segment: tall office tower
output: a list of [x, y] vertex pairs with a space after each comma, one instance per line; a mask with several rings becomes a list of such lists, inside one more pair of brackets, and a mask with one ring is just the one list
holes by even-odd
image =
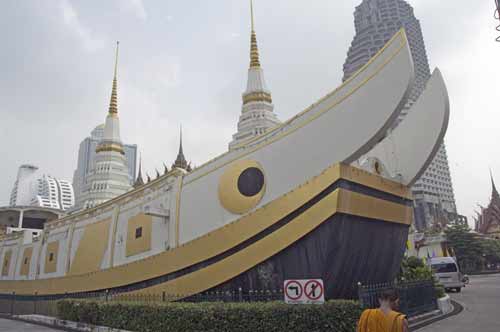
[[237, 132], [233, 135], [233, 139], [228, 146], [230, 150], [236, 148], [243, 142], [265, 133], [269, 129], [276, 126], [280, 123], [276, 115], [273, 111], [274, 107], [270, 90], [267, 87], [264, 77], [264, 72], [260, 64], [259, 54], [256, 35], [254, 28], [253, 9], [252, 5], [251, 12], [251, 34], [250, 63], [248, 71], [247, 87], [242, 97], [243, 101], [242, 109], [237, 128]]
[[[356, 34], [351, 44], [344, 66], [344, 82], [373, 57], [399, 29], [404, 28], [406, 32], [412, 54], [415, 70], [415, 81], [407, 102], [399, 118], [394, 125], [395, 126], [402, 120], [423, 91], [431, 74], [426, 53], [422, 31], [419, 22], [414, 15], [413, 9], [405, 0], [363, 0], [361, 4], [356, 7], [354, 14]], [[446, 151], [444, 142], [432, 163], [413, 188], [413, 192], [415, 200], [415, 226], [419, 231], [438, 223], [446, 222], [448, 215], [457, 213]]]
[[45, 174], [40, 174], [37, 167], [33, 165], [21, 165], [19, 168], [17, 178], [11, 193], [10, 202], [10, 206], [35, 206], [51, 208], [62, 210], [70, 209], [75, 203], [72, 185], [68, 181], [60, 180]]
[[120, 136], [120, 126], [118, 112], [117, 81], [118, 47], [117, 43], [113, 83], [109, 107], [103, 131], [103, 135], [95, 150], [95, 155], [88, 175], [87, 182], [83, 185], [82, 194], [83, 208], [91, 208], [115, 197], [125, 193], [131, 189], [135, 176], [131, 177], [125, 156], [125, 151]]
[[[84, 203], [82, 199], [83, 189], [88, 180], [96, 154], [96, 149], [99, 143], [103, 139], [104, 133], [104, 124], [101, 124], [92, 131], [90, 136], [85, 138], [79, 145], [78, 160], [77, 167], [74, 172], [73, 181], [73, 186], [75, 193], [75, 197], [76, 201], [75, 208], [78, 209], [82, 208]], [[130, 179], [134, 179], [136, 174], [137, 154], [137, 144], [123, 144], [123, 149], [125, 153], [125, 157], [128, 168]]]

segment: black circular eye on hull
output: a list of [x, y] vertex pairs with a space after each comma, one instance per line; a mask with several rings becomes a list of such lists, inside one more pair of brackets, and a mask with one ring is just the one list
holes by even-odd
[[245, 159], [233, 162], [225, 169], [219, 180], [218, 194], [221, 205], [228, 211], [235, 214], [242, 214], [246, 213], [257, 206], [264, 196], [266, 189], [266, 178], [263, 167], [257, 161]]
[[237, 183], [238, 189], [241, 194], [245, 196], [250, 197], [257, 195], [262, 189], [264, 185], [264, 175], [261, 170], [255, 167], [251, 167], [244, 170], [240, 175]]

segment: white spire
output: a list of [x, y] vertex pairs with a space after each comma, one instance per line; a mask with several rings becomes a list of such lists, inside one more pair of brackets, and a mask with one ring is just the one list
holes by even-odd
[[242, 143], [254, 137], [265, 133], [268, 129], [273, 127], [280, 123], [276, 116], [273, 112], [274, 108], [271, 93], [266, 84], [262, 67], [261, 67], [254, 20], [253, 3], [254, 2], [250, 1], [251, 21], [250, 59], [250, 65], [248, 71], [247, 86], [245, 91], [242, 96], [243, 101], [242, 112], [238, 124], [238, 129], [237, 133], [233, 135], [233, 140], [229, 145], [229, 149], [236, 148]]

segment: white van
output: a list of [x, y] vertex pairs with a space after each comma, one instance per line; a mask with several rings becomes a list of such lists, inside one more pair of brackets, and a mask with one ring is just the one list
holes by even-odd
[[439, 279], [440, 283], [443, 285], [446, 290], [454, 289], [458, 292], [460, 292], [462, 287], [465, 287], [462, 274], [460, 271], [455, 259], [451, 257], [440, 257], [436, 258], [431, 258], [428, 263]]

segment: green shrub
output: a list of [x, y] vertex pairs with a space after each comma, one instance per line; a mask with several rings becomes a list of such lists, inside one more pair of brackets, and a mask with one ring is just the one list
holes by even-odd
[[432, 279], [434, 283], [435, 292], [437, 298], [441, 298], [445, 296], [445, 290], [443, 286], [439, 283], [438, 279], [430, 267], [424, 263], [423, 259], [411, 256], [410, 257], [406, 257], [402, 260], [401, 265], [400, 271], [397, 277], [398, 281], [409, 281], [430, 280]]
[[436, 296], [438, 299], [444, 297], [446, 294], [444, 286], [435, 279], [434, 280], [434, 289], [435, 287]]
[[236, 332], [281, 331], [323, 331], [348, 332], [355, 331], [355, 325], [361, 313], [361, 308], [357, 302], [351, 301], [330, 301], [322, 305], [288, 305], [281, 302], [255, 303], [174, 303], [154, 304], [93, 302], [82, 300], [63, 300], [58, 303], [58, 315], [60, 319], [69, 320], [133, 331], [158, 332], [207, 331], [213, 332], [226, 331]]

